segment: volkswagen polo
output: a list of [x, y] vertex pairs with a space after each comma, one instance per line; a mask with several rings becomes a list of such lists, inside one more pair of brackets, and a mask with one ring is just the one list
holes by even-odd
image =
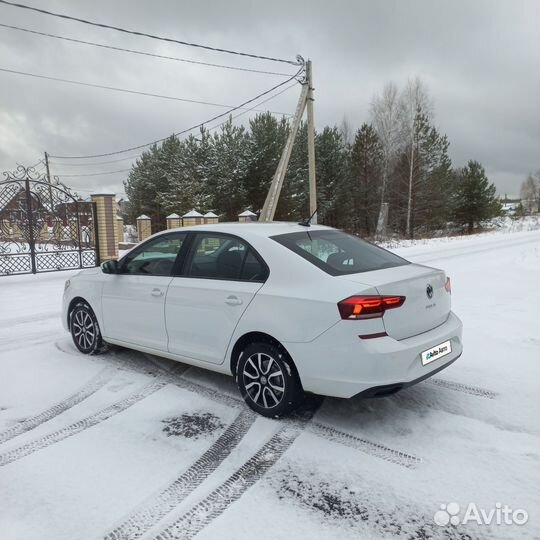
[[135, 247], [118, 261], [107, 261], [99, 268], [83, 270], [66, 282], [63, 300], [63, 324], [80, 352], [93, 355], [104, 351], [110, 343], [233, 376], [245, 401], [254, 411], [269, 417], [285, 416], [297, 407], [305, 392], [343, 398], [385, 396], [430, 377], [456, 360], [462, 353], [462, 323], [451, 310], [451, 284], [444, 271], [410, 262], [355, 236], [325, 226], [287, 223], [226, 223], [169, 230], [152, 236]]

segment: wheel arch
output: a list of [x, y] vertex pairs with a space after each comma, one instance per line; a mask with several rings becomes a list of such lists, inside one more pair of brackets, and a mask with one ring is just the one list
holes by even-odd
[[282, 350], [287, 355], [293, 370], [300, 385], [302, 385], [300, 376], [294, 360], [284, 345], [278, 340], [269, 334], [257, 331], [253, 331], [245, 334], [238, 338], [232, 350], [230, 358], [230, 367], [232, 375], [236, 378], [236, 369], [242, 352], [248, 344], [256, 342], [264, 342], [272, 344]]
[[67, 313], [66, 312], [68, 329], [70, 328], [71, 314], [73, 310], [76, 305], [82, 302], [87, 304], [92, 310], [96, 316], [97, 316], [94, 308], [90, 302], [86, 299], [80, 296], [74, 296], [76, 297], [72, 298], [68, 306]]

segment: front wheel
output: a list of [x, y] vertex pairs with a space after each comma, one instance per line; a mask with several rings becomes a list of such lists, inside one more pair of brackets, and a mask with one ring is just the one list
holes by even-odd
[[98, 322], [96, 317], [90, 306], [84, 302], [79, 302], [73, 309], [70, 316], [70, 329], [73, 341], [78, 350], [85, 354], [98, 354], [106, 350], [106, 344], [103, 342]]
[[285, 416], [294, 411], [300, 404], [303, 394], [301, 385], [291, 360], [287, 353], [279, 347], [270, 343], [259, 342], [248, 345], [242, 353], [237, 367], [236, 378], [241, 394], [249, 407], [263, 416], [274, 418]]

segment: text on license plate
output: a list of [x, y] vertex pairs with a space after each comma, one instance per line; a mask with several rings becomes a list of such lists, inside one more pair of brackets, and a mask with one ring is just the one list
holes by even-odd
[[451, 353], [451, 342], [448, 340], [428, 350], [421, 353], [422, 364], [425, 365], [446, 355]]

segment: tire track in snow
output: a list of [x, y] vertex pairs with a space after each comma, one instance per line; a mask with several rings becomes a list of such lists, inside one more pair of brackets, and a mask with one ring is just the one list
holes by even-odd
[[201, 457], [164, 489], [138, 507], [119, 525], [103, 537], [106, 540], [134, 540], [139, 538], [179, 505], [187, 496], [200, 486], [205, 479], [229, 456], [232, 451], [241, 441], [256, 419], [256, 415], [250, 411], [243, 410]]
[[[469, 257], [499, 250], [517, 247], [535, 243], [537, 239], [530, 239], [519, 242], [507, 242], [495, 244], [489, 247], [459, 250], [457, 249], [453, 249], [446, 251], [439, 251], [431, 253], [424, 253], [416, 255], [411, 253], [409, 256], [412, 263], [420, 264], [429, 263], [437, 263], [437, 261], [447, 259], [454, 259], [458, 257]], [[400, 251], [401, 255], [406, 258], [407, 254]]]
[[27, 333], [20, 335], [16, 338], [8, 339], [2, 339], [2, 345], [1, 352], [7, 352], [20, 349], [34, 347], [34, 346], [49, 343], [51, 339], [51, 334], [55, 334], [55, 330], [49, 329], [45, 331]]
[[66, 427], [38, 438], [10, 451], [0, 454], [0, 467], [18, 460], [33, 453], [81, 432], [102, 422], [123, 411], [152, 394], [166, 385], [168, 381], [160, 380], [152, 382], [129, 396], [89, 416]]
[[[103, 355], [87, 357], [92, 361], [101, 361], [102, 358], [108, 363], [119, 369], [130, 371], [162, 378], [182, 389], [197, 393], [212, 400], [228, 406], [236, 408], [245, 406], [243, 400], [238, 396], [234, 396], [213, 388], [186, 379], [182, 375], [192, 367], [179, 362], [171, 369], [167, 369], [160, 364], [152, 360], [151, 356], [126, 349], [122, 349], [118, 351], [112, 350]], [[63, 345], [59, 340], [54, 344], [58, 350], [66, 354], [77, 355], [81, 354], [74, 348], [70, 350]]]
[[206, 497], [194, 505], [186, 512], [156, 535], [154, 540], [190, 540], [219, 516], [232, 504], [239, 499], [243, 494], [266, 474], [289, 448], [303, 430], [287, 426], [282, 428], [250, 458], [225, 481], [215, 489]]
[[378, 443], [338, 430], [334, 428], [317, 422], [314, 422], [307, 425], [307, 431], [333, 442], [359, 450], [367, 454], [407, 468], [414, 468], [422, 462], [422, 459], [414, 455], [390, 448], [382, 444]]
[[495, 399], [499, 394], [493, 391], [479, 387], [467, 385], [462, 383], [455, 382], [444, 379], [436, 378], [432, 378], [425, 381], [426, 383], [442, 387], [451, 390], [456, 391], [475, 396], [482, 397], [489, 399]]
[[0, 328], [10, 328], [13, 326], [34, 322], [42, 321], [47, 319], [60, 318], [62, 314], [58, 311], [53, 311], [51, 312], [40, 312], [39, 314], [35, 314], [31, 316], [25, 316], [16, 318], [12, 318], [4, 321], [0, 321]]
[[[333, 427], [317, 423], [309, 423], [298, 415], [286, 421], [291, 425], [302, 428], [307, 425], [307, 430], [316, 435], [329, 441], [356, 449], [370, 455], [407, 468], [413, 468], [422, 462], [421, 458], [386, 446], [380, 443], [363, 438], [358, 437]], [[133, 358], [121, 359], [119, 354], [115, 360], [123, 370], [129, 365], [139, 372], [148, 373], [165, 376], [169, 382], [181, 388], [201, 395], [209, 399], [234, 408], [243, 408], [247, 407], [241, 397], [233, 396], [218, 390], [189, 380], [182, 375], [175, 375], [168, 369], [152, 361], [149, 356], [144, 355], [139, 362]], [[183, 364], [179, 364], [186, 372], [190, 367]], [[60, 348], [58, 342], [56, 347], [63, 352], [71, 353]]]
[[[433, 519], [433, 514], [428, 515], [412, 501], [400, 501], [387, 503], [385, 497], [381, 506], [381, 493], [362, 482], [358, 488], [334, 480], [330, 482], [322, 478], [317, 481], [316, 476], [307, 471], [302, 471], [302, 475], [298, 474], [298, 468], [286, 467], [276, 472], [272, 481], [281, 500], [287, 498], [309, 510], [322, 521], [336, 525], [341, 528], [346, 525], [356, 532], [358, 538], [372, 537], [399, 538], [410, 540], [478, 540], [487, 536], [481, 535], [471, 529], [452, 525], [438, 526]], [[354, 481], [356, 486], [364, 479]], [[366, 534], [365, 526], [371, 529]]]
[[113, 378], [113, 371], [109, 368], [104, 368], [87, 383], [73, 394], [44, 411], [34, 416], [25, 419], [0, 433], [0, 444], [4, 443], [48, 421], [81, 402], [93, 394], [107, 384]]
[[[531, 236], [517, 240], [510, 238], [490, 238], [491, 241], [477, 242], [473, 244], [461, 244], [457, 243], [439, 244], [434, 244], [429, 251], [422, 249], [418, 250], [416, 246], [405, 247], [397, 246], [388, 249], [392, 251], [396, 251], [401, 255], [405, 257], [410, 256], [413, 260], [413, 262], [425, 260], [432, 261], [439, 259], [445, 259], [478, 254], [496, 250], [525, 245], [538, 242], [537, 236]], [[424, 243], [423, 248], [428, 247]]]

